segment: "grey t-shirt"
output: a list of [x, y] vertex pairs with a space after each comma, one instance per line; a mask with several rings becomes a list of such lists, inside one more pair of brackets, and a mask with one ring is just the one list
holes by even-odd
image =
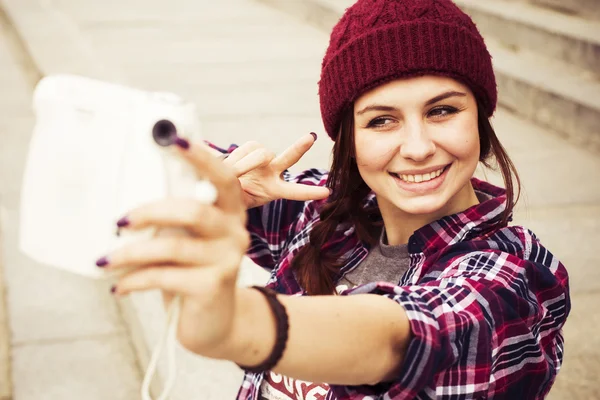
[[[347, 288], [352, 288], [356, 286], [376, 281], [383, 281], [398, 284], [402, 276], [410, 266], [410, 258], [407, 244], [392, 246], [387, 243], [387, 238], [385, 228], [383, 226], [380, 238], [379, 243], [374, 246], [364, 260], [353, 270], [342, 278], [338, 284], [337, 291], [339, 292]], [[493, 198], [491, 196], [479, 191], [474, 191], [480, 203]], [[347, 287], [339, 287], [343, 285]]]
[[347, 274], [339, 281], [338, 286], [344, 285], [349, 288], [375, 281], [383, 281], [397, 284], [410, 265], [410, 257], [407, 244], [399, 245], [391, 245], [387, 244], [387, 238], [385, 228], [382, 228], [379, 242], [373, 246], [365, 259], [353, 270]]

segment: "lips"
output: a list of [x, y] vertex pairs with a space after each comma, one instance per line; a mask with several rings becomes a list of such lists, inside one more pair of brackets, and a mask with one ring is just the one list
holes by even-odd
[[402, 174], [390, 172], [390, 176], [391, 175], [407, 183], [418, 183], [427, 182], [433, 180], [441, 175], [448, 168], [450, 164], [441, 168], [426, 173], [418, 174]]
[[[415, 195], [426, 195], [434, 192], [442, 186], [451, 168], [452, 164], [450, 164], [442, 168], [442, 173], [437, 176], [439, 169], [429, 170], [432, 172], [427, 172], [430, 179], [419, 182], [415, 182], [405, 181], [402, 177], [403, 174], [389, 173], [398, 187], [403, 191], [412, 193]], [[434, 177], [431, 179], [431, 173], [434, 172]], [[415, 177], [418, 175], [413, 175], [411, 176]]]

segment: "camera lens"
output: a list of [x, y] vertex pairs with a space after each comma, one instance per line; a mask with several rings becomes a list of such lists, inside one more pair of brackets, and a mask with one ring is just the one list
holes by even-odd
[[152, 130], [153, 140], [159, 145], [164, 147], [171, 145], [174, 141], [177, 134], [177, 130], [175, 126], [171, 121], [165, 120], [159, 120], [154, 126]]

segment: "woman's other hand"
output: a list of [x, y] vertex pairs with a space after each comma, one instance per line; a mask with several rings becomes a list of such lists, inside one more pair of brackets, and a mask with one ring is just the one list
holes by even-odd
[[286, 182], [283, 177], [285, 171], [297, 163], [312, 146], [316, 140], [317, 135], [313, 133], [303, 136], [281, 154], [277, 156], [259, 143], [252, 141], [244, 144], [233, 151], [223, 162], [234, 170], [234, 174], [238, 177], [243, 193], [244, 203], [247, 209], [260, 206], [281, 198], [302, 201], [326, 199], [329, 195], [329, 189], [325, 187], [304, 185], [296, 183]]

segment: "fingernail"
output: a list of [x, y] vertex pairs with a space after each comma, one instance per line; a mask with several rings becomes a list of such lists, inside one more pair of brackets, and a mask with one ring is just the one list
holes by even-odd
[[117, 227], [122, 228], [127, 226], [131, 223], [130, 222], [128, 218], [129, 217], [123, 217], [117, 221]]
[[96, 261], [96, 266], [101, 267], [101, 268], [107, 266], [109, 263], [109, 261], [107, 257], [102, 257]]
[[314, 140], [315, 141], [316, 141], [318, 137], [316, 133], [313, 132], [309, 133], [313, 136]]
[[114, 286], [111, 286], [110, 290], [111, 294], [115, 294], [117, 290], [117, 289], [116, 285], [112, 285]]
[[174, 142], [175, 144], [181, 148], [186, 150], [189, 149], [190, 145], [190, 143], [185, 139], [178, 137], [177, 137]]

